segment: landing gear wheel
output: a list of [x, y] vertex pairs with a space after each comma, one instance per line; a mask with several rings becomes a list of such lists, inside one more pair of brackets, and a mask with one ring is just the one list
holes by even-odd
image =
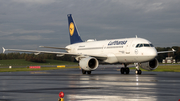
[[91, 74], [91, 71], [87, 71], [88, 74]]
[[129, 74], [130, 71], [128, 67], [124, 68], [121, 68], [120, 72], [122, 73], [120, 74], [125, 74], [123, 73]]
[[125, 68], [126, 75], [127, 73], [128, 75], [130, 71], [129, 68]]
[[124, 74], [125, 70], [125, 68], [121, 68], [120, 70], [121, 74]]
[[140, 70], [136, 70], [136, 74], [141, 75], [142, 71]]
[[82, 74], [87, 74], [85, 73], [90, 74], [91, 74], [91, 71], [86, 71], [82, 69]]
[[86, 74], [86, 71], [82, 69], [82, 74]]

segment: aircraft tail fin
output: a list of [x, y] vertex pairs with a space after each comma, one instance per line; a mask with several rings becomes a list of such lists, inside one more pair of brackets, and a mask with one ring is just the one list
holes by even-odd
[[79, 34], [75, 23], [73, 19], [72, 14], [69, 14], [67, 15], [68, 19], [68, 25], [69, 29], [70, 41], [71, 44], [82, 42], [83, 42]]

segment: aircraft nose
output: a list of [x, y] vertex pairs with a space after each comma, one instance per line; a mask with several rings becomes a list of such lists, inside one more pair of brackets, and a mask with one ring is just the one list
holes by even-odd
[[157, 50], [155, 48], [151, 48], [153, 49], [150, 49], [149, 54], [150, 56], [155, 58], [157, 55]]
[[144, 49], [144, 53], [147, 54], [143, 56], [146, 56], [147, 61], [154, 59], [157, 55], [157, 52], [155, 48], [149, 48], [145, 50]]

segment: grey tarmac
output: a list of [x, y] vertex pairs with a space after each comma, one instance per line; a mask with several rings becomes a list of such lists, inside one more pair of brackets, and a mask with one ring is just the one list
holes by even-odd
[[8, 72], [0, 73], [0, 101], [58, 101], [59, 96], [59, 92], [63, 91], [65, 95], [64, 101], [178, 101], [180, 98], [180, 73], [174, 72], [143, 72], [142, 75], [136, 75], [135, 70], [131, 70], [130, 74], [126, 75], [127, 74], [120, 74], [118, 66], [110, 65], [112, 66], [101, 65], [96, 71], [92, 71], [92, 75], [85, 75], [81, 74], [81, 70], [77, 68], [73, 69], [64, 69], [44, 71], [17, 72]]

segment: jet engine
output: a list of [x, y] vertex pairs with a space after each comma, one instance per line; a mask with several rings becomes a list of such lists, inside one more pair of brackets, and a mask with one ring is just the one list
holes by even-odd
[[144, 69], [147, 70], [153, 70], [157, 68], [159, 64], [157, 59], [156, 58], [148, 62], [139, 63], [139, 66]]
[[90, 71], [94, 70], [98, 67], [99, 63], [97, 59], [93, 57], [85, 57], [87, 58], [82, 58], [79, 63], [79, 65], [82, 69], [86, 71]]

